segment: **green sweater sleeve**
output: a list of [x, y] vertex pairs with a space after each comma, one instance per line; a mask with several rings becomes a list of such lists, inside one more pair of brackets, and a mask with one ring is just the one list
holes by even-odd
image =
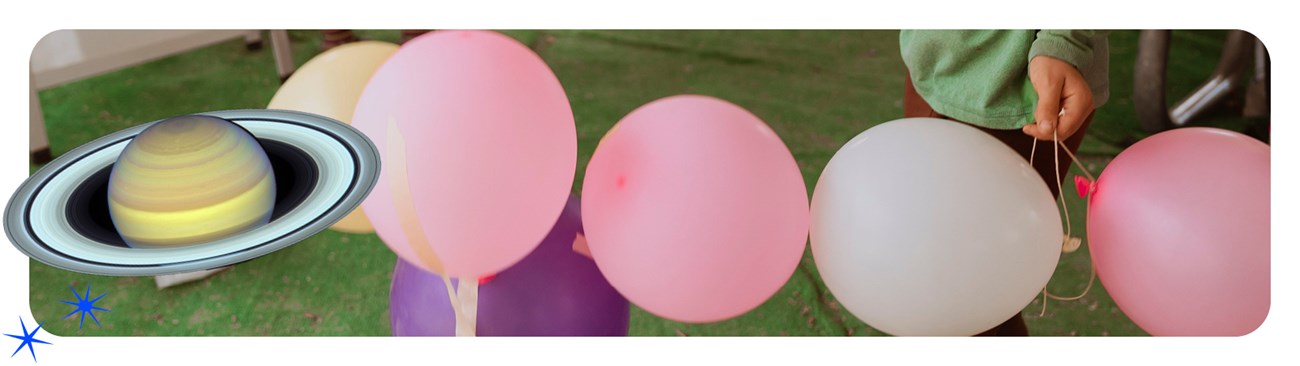
[[938, 113], [965, 122], [993, 129], [1016, 129], [1033, 122], [1033, 114], [1037, 101], [1037, 95], [1028, 77], [1028, 63], [1036, 56], [1043, 55], [1059, 59], [1075, 66], [1085, 78], [1093, 93], [1095, 106], [1102, 106], [1108, 99], [1109, 51], [1106, 31], [1021, 29], [1017, 30], [904, 30], [900, 32], [900, 52], [916, 92]]
[[1028, 56], [1028, 61], [1039, 55], [1052, 57], [1069, 63], [1077, 68], [1082, 68], [1094, 59], [1094, 49], [1093, 40], [1100, 36], [1104, 36], [1106, 31], [1084, 30], [1040, 30], [1032, 44]]

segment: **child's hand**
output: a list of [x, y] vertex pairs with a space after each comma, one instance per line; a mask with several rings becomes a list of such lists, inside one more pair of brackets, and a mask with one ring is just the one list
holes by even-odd
[[1038, 101], [1034, 116], [1037, 123], [1024, 126], [1023, 132], [1042, 140], [1053, 141], [1053, 131], [1058, 129], [1057, 138], [1064, 140], [1076, 132], [1084, 120], [1094, 108], [1092, 92], [1083, 76], [1073, 65], [1061, 60], [1044, 56], [1037, 56], [1031, 60], [1028, 68], [1030, 81], [1038, 96]]

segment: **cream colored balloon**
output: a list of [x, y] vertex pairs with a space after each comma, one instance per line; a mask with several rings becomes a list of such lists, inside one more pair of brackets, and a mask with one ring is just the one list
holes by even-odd
[[942, 336], [973, 335], [992, 328], [1023, 310], [1043, 289], [1056, 268], [1061, 251], [1062, 219], [1048, 187], [1024, 158], [988, 134], [959, 122], [930, 118], [906, 118], [877, 125], [858, 135], [836, 152], [819, 177], [812, 199], [810, 240], [813, 257], [825, 285], [846, 309], [872, 327], [894, 335]]
[[[281, 86], [268, 105], [268, 109], [283, 109], [312, 113], [332, 118], [350, 124], [357, 101], [371, 77], [386, 60], [398, 50], [398, 45], [377, 41], [362, 41], [335, 47], [313, 58], [303, 65]], [[333, 225], [330, 229], [352, 233], [370, 233], [375, 232], [360, 206]]]

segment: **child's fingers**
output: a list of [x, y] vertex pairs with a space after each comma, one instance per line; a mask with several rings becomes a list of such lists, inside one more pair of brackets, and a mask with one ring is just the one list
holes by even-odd
[[1085, 85], [1076, 85], [1072, 91], [1066, 95], [1064, 102], [1064, 108], [1058, 124], [1059, 130], [1059, 138], [1064, 139], [1074, 134], [1081, 125], [1088, 114], [1093, 108], [1093, 104], [1091, 92]]
[[1022, 132], [1035, 138], [1040, 140], [1044, 139], [1043, 135], [1040, 131], [1038, 122], [1032, 124], [1026, 125], [1022, 128]]
[[1057, 127], [1061, 105], [1062, 82], [1058, 80], [1050, 80], [1044, 86], [1035, 88], [1038, 95], [1038, 100], [1034, 115], [1036, 123], [1033, 126], [1033, 131], [1026, 130], [1025, 132], [1040, 139], [1047, 140], [1051, 140], [1052, 133]]
[[[1052, 140], [1053, 131], [1056, 129], [1057, 123], [1056, 119], [1044, 119], [1038, 118], [1037, 122], [1024, 126], [1021, 130], [1026, 134], [1041, 140]], [[1059, 118], [1059, 113], [1053, 117]]]
[[1062, 99], [1062, 83], [1059, 81], [1053, 81], [1041, 88], [1036, 88], [1038, 99], [1037, 105], [1035, 111], [1035, 119], [1038, 121], [1047, 121], [1056, 122], [1061, 106], [1060, 103]]
[[1074, 134], [1087, 116], [1081, 112], [1085, 110], [1080, 107], [1067, 107], [1058, 125], [1060, 129], [1057, 136], [1061, 139], [1064, 139]]

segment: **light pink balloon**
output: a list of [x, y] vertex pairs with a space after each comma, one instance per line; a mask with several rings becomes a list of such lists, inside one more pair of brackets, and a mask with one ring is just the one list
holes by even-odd
[[1259, 141], [1234, 132], [1210, 128], [1182, 128], [1153, 135], [1127, 148], [1107, 166], [1097, 181], [1088, 216], [1088, 234], [1098, 275], [1109, 294], [1129, 318], [1152, 335], [1197, 335], [1230, 336], [1249, 334], [1265, 320], [1270, 306], [1270, 148]]
[[658, 316], [684, 322], [715, 322], [740, 315], [760, 305], [787, 282], [802, 256], [808, 232], [809, 218], [807, 190], [795, 160], [780, 138], [762, 121], [744, 109], [720, 99], [702, 96], [673, 96], [645, 104], [622, 119], [602, 140], [587, 167], [583, 188], [584, 225], [591, 254], [609, 282], [633, 303]]
[[[576, 167], [577, 143], [573, 116], [564, 89], [541, 58], [520, 42], [499, 33], [483, 31], [435, 31], [408, 41], [376, 72], [361, 95], [352, 123], [378, 146], [384, 167], [375, 188], [362, 204], [381, 239], [402, 258], [425, 269], [453, 276], [478, 276], [496, 273], [521, 260], [539, 244], [559, 217], [571, 191]], [[428, 245], [412, 244], [412, 231], [400, 223], [415, 216]], [[405, 168], [409, 192], [395, 192], [393, 177]], [[405, 145], [404, 155], [392, 148], [395, 137]], [[414, 207], [415, 215], [402, 212], [406, 200]], [[436, 256], [445, 270], [440, 271], [430, 258]], [[398, 132], [390, 135], [390, 121]]]

